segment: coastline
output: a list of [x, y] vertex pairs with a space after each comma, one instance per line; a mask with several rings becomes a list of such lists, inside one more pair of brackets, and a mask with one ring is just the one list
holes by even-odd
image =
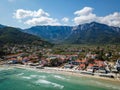
[[[94, 75], [81, 74], [80, 72], [70, 71], [65, 70], [61, 70], [57, 68], [52, 68], [54, 67], [50, 68], [52, 67], [45, 67], [45, 69], [36, 69], [36, 67], [32, 67], [24, 65], [9, 65], [8, 67], [7, 65], [8, 69], [11, 68], [16, 68], [30, 70], [38, 72], [48, 73], [52, 73], [64, 75], [67, 75], [75, 77], [84, 77], [96, 79], [102, 80], [115, 82], [119, 82], [120, 84], [120, 80], [112, 78], [101, 77], [96, 75], [92, 76]], [[7, 66], [6, 65], [2, 65], [3, 68]], [[1, 67], [1, 66], [0, 65], [0, 67]]]

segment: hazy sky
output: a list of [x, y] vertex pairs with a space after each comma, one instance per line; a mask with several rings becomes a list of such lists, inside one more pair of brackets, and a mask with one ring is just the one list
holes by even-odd
[[94, 21], [107, 24], [107, 25], [114, 26], [120, 26], [120, 0], [0, 0], [1, 1], [0, 4], [0, 24], [13, 26], [22, 28], [26, 28], [37, 25], [75, 25], [87, 23]]

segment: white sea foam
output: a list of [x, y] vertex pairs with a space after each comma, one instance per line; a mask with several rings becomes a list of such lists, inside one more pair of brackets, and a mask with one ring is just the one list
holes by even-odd
[[0, 68], [0, 72], [1, 71], [6, 69]]
[[40, 79], [38, 80], [34, 83], [41, 84], [48, 85], [52, 86], [56, 88], [63, 89], [64, 87], [64, 86], [59, 84], [48, 81], [46, 80], [42, 80]]
[[18, 74], [17, 75], [17, 76], [21, 76], [25, 73], [20, 73]]
[[40, 76], [42, 75], [30, 75], [31, 78], [46, 78], [46, 76], [44, 75]]
[[51, 82], [46, 80], [42, 80], [40, 79], [35, 82], [37, 83], [40, 84], [38, 83], [43, 84], [51, 84]]
[[34, 78], [38, 77], [38, 75], [30, 75], [30, 77]]
[[31, 79], [31, 77], [25, 76], [24, 76], [21, 78], [27, 79]]
[[46, 78], [46, 76], [39, 76], [39, 78]]
[[58, 75], [54, 75], [55, 78], [65, 80], [70, 80], [66, 78]]

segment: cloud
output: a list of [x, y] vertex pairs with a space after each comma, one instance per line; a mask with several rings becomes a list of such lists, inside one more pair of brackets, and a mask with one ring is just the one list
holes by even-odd
[[79, 11], [74, 12], [74, 15], [78, 15], [74, 18], [73, 22], [74, 20], [75, 24], [82, 24], [91, 22], [95, 20], [96, 19], [96, 15], [92, 13], [93, 9], [94, 8], [89, 7], [85, 7], [81, 10], [77, 10]]
[[[33, 10], [33, 11], [31, 10], [20, 9], [16, 10], [13, 14], [13, 17], [19, 21], [17, 22], [25, 23], [23, 24], [32, 25], [30, 26], [35, 25], [61, 25], [61, 23], [64, 25], [68, 25], [70, 20], [68, 19], [70, 18], [65, 17], [60, 20], [63, 22], [59, 23], [61, 22], [57, 19], [50, 16], [50, 14], [42, 9], [36, 10], [38, 11]], [[75, 16], [73, 20], [74, 24], [78, 25], [79, 24], [89, 23], [95, 21], [101, 23], [106, 24], [110, 26], [120, 27], [120, 12], [115, 12], [111, 14], [104, 16], [98, 16], [94, 13], [93, 12], [94, 8], [90, 7], [84, 7], [83, 9], [75, 11], [74, 14]], [[8, 0], [11, 1], [15, 1], [13, 0]]]
[[33, 18], [29, 20], [26, 21], [25, 24], [32, 25], [60, 25], [60, 24], [57, 19], [55, 19], [47, 17], [40, 17], [38, 18]]
[[19, 9], [14, 12], [16, 13], [13, 13], [13, 17], [18, 20], [20, 20], [24, 22], [24, 24], [31, 25], [60, 25], [60, 24], [57, 19], [53, 18], [50, 17], [50, 14], [41, 9], [40, 9], [37, 11], [26, 10], [22, 9]]
[[18, 11], [17, 9], [15, 13], [12, 14], [14, 14], [14, 18], [19, 19], [23, 19], [29, 17], [36, 17], [47, 16], [51, 16], [49, 14], [41, 9], [40, 9], [37, 11], [26, 10], [22, 9], [18, 9]]
[[77, 10], [79, 11], [74, 12], [74, 14], [79, 16], [83, 15], [87, 15], [91, 13], [92, 13], [93, 9], [94, 8], [89, 7], [85, 7], [81, 10]]
[[110, 26], [113, 26], [120, 27], [120, 13], [119, 12], [115, 12], [112, 14], [108, 15], [104, 17], [98, 17], [98, 22], [106, 24]]
[[82, 9], [74, 12], [74, 16], [75, 15], [77, 16], [73, 19], [74, 23], [78, 25], [79, 24], [89, 23], [95, 21], [101, 23], [108, 24], [106, 25], [113, 26], [120, 27], [120, 13], [119, 12], [115, 12], [112, 14], [107, 15], [102, 17], [98, 16], [97, 15], [93, 13], [93, 8], [89, 7], [85, 7]]
[[63, 20], [62, 21], [66, 23], [69, 22], [69, 18], [65, 17], [61, 19]]

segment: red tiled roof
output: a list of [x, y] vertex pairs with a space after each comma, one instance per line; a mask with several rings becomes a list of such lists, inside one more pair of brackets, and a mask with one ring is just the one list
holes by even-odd
[[80, 67], [85, 67], [85, 64], [80, 64]]
[[83, 62], [80, 60], [75, 60], [75, 62]]
[[100, 60], [94, 60], [95, 64], [99, 66], [104, 66], [104, 62]]
[[18, 56], [24, 53], [19, 53], [17, 54], [11, 54], [6, 56]]
[[95, 65], [93, 64], [89, 64], [88, 67], [93, 67]]
[[85, 58], [83, 61], [82, 59], [82, 62], [86, 62]]

